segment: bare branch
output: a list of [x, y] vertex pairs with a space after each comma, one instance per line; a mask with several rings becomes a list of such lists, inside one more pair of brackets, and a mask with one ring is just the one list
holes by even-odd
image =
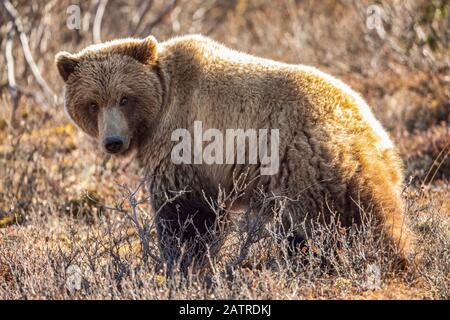
[[15, 31], [19, 36], [20, 41], [22, 46], [23, 52], [25, 59], [30, 67], [34, 77], [36, 81], [43, 91], [49, 103], [53, 105], [55, 96], [53, 92], [46, 82], [43, 78], [38, 67], [35, 62], [30, 49], [28, 39], [26, 35], [23, 30], [23, 25], [17, 11], [14, 7], [9, 0], [2, 0], [3, 7], [6, 9], [7, 16], [12, 24]]
[[137, 11], [133, 16], [130, 27], [130, 34], [134, 36], [138, 31], [144, 21], [144, 19], [149, 10], [153, 4], [153, 0], [143, 0], [139, 6], [138, 10]]
[[178, 1], [179, 0], [173, 0], [168, 4], [167, 4], [165, 8], [150, 22], [143, 28], [143, 32], [140, 33], [150, 34], [153, 28], [156, 26], [174, 10], [177, 5]]
[[12, 109], [10, 119], [10, 125], [14, 128], [16, 125], [16, 119], [15, 117], [19, 102], [20, 96], [17, 86], [15, 75], [14, 60], [12, 52], [13, 44], [13, 38], [14, 28], [11, 22], [8, 25], [8, 29], [5, 50], [5, 56], [7, 68], [8, 88], [11, 95], [12, 105]]

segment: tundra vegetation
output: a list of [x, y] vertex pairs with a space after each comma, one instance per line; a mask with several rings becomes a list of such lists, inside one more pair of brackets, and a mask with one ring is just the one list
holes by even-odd
[[[371, 1], [256, 1], [236, 0], [74, 1], [49, 1], [1, 0], [0, 5], [0, 104], [0, 299], [84, 299], [88, 298], [111, 299], [217, 299], [450, 299], [450, 293], [450, 58], [449, 54], [450, 26], [449, 3], [444, 0], [377, 1], [375, 6]], [[129, 36], [143, 37], [152, 34], [160, 40], [187, 33], [202, 33], [231, 47], [260, 56], [290, 63], [310, 64], [342, 79], [365, 98], [398, 147], [405, 166], [406, 175], [402, 197], [410, 226], [418, 235], [416, 253], [423, 257], [417, 268], [399, 273], [392, 265], [393, 258], [376, 235], [373, 220], [368, 211], [362, 226], [343, 229], [337, 224], [317, 225], [299, 254], [290, 257], [284, 238], [277, 232], [277, 214], [268, 233], [260, 230], [264, 221], [243, 216], [237, 228], [229, 228], [222, 250], [208, 261], [209, 267], [203, 273], [174, 274], [168, 278], [156, 240], [154, 221], [140, 172], [131, 158], [115, 159], [98, 152], [88, 138], [70, 123], [62, 108], [62, 84], [53, 62], [55, 53], [62, 50], [77, 51], [92, 43]], [[229, 210], [222, 203], [239, 199], [246, 182], [236, 176], [234, 191], [207, 201], [215, 211]], [[283, 211], [284, 199], [276, 199], [275, 213]], [[261, 201], [273, 202], [269, 195], [261, 194]]]

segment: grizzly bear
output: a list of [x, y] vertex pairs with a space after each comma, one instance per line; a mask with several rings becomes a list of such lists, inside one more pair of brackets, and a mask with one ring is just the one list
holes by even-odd
[[[187, 35], [159, 43], [153, 36], [142, 39], [123, 39], [90, 46], [75, 54], [61, 52], [56, 55], [56, 65], [65, 83], [65, 107], [72, 120], [85, 132], [96, 139], [106, 153], [118, 155], [134, 153], [145, 173], [146, 184], [151, 195], [151, 204], [156, 214], [158, 237], [166, 262], [171, 265], [180, 258], [182, 245], [191, 244], [200, 254], [218, 241], [210, 231], [221, 218], [207, 200], [217, 198], [221, 190], [232, 192], [237, 176], [244, 175], [249, 182], [238, 206], [261, 213], [260, 192], [290, 199], [282, 212], [287, 229], [293, 229], [293, 244], [299, 243], [308, 236], [308, 226], [314, 221], [328, 222], [336, 211], [343, 226], [360, 223], [363, 215], [370, 209], [377, 221], [379, 235], [386, 239], [386, 246], [396, 251], [402, 264], [406, 264], [411, 253], [413, 236], [405, 224], [401, 196], [402, 164], [392, 142], [363, 99], [343, 82], [310, 66], [287, 64], [257, 57], [230, 49], [204, 36]], [[174, 130], [181, 129], [194, 134], [194, 122], [201, 122], [203, 131], [210, 128], [223, 133], [230, 129], [277, 129], [279, 137], [276, 151], [280, 158], [275, 172], [263, 175], [260, 158], [256, 163], [236, 163], [225, 161], [193, 163], [174, 163], [172, 155], [176, 142], [172, 138]], [[181, 191], [176, 197], [172, 192]], [[187, 266], [193, 259], [184, 262]]]

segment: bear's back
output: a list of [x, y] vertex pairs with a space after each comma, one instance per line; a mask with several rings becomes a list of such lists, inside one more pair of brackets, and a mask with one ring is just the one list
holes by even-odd
[[392, 142], [381, 125], [375, 118], [369, 107], [362, 97], [342, 81], [314, 67], [300, 64], [289, 64], [255, 56], [232, 49], [211, 39], [201, 35], [188, 35], [174, 38], [160, 44], [158, 49], [162, 56], [167, 56], [175, 53], [185, 57], [202, 71], [202, 85], [217, 88], [226, 86], [228, 90], [236, 92], [247, 92], [277, 101], [279, 105], [292, 105], [297, 101], [305, 107], [305, 100], [310, 113], [315, 115], [320, 120], [337, 130], [363, 131], [370, 127], [370, 135], [380, 149], [392, 148]]

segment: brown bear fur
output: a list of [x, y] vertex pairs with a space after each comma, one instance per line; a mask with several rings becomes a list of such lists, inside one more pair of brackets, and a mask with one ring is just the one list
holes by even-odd
[[[76, 54], [59, 53], [56, 58], [57, 66], [66, 84], [65, 103], [69, 115], [82, 130], [102, 142], [106, 132], [120, 132], [128, 141], [122, 155], [134, 149], [146, 175], [152, 204], [157, 215], [159, 238], [163, 244], [164, 254], [169, 261], [179, 255], [179, 241], [188, 242], [205, 233], [214, 224], [216, 216], [203, 198], [217, 197], [219, 187], [231, 191], [234, 177], [245, 172], [252, 181], [240, 205], [249, 206], [252, 201], [252, 191], [257, 189], [295, 199], [286, 209], [294, 222], [312, 221], [322, 214], [325, 221], [331, 216], [329, 206], [340, 212], [342, 222], [348, 224], [359, 220], [359, 205], [372, 210], [379, 223], [380, 231], [388, 240], [388, 246], [397, 250], [402, 261], [406, 261], [411, 249], [412, 236], [405, 224], [401, 198], [402, 164], [391, 141], [362, 98], [342, 82], [314, 68], [302, 65], [290, 65], [256, 57], [232, 50], [203, 36], [182, 36], [159, 44], [152, 36], [143, 40], [127, 39], [91, 46]], [[214, 128], [223, 131], [228, 128], [278, 128], [280, 132], [280, 166], [277, 175], [260, 176], [259, 165], [174, 165], [169, 157], [175, 143], [170, 140], [172, 131], [178, 128], [191, 130], [195, 120], [203, 121], [203, 129]], [[190, 191], [171, 202], [166, 201], [171, 191], [185, 189]], [[180, 235], [180, 224], [191, 219], [194, 225], [187, 226]], [[301, 228], [296, 232], [299, 238], [306, 236]], [[123, 106], [121, 98], [127, 97]]]

